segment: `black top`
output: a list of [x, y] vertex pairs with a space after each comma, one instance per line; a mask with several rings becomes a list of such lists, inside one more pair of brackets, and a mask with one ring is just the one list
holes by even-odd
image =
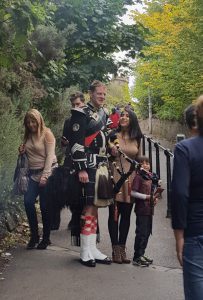
[[103, 108], [95, 109], [91, 103], [87, 103], [87, 105], [81, 108], [72, 109], [72, 114], [70, 122], [70, 145], [73, 163], [76, 170], [84, 170], [88, 168], [95, 167], [95, 159], [94, 155], [101, 156], [106, 156], [106, 139], [108, 131], [107, 129], [108, 121], [108, 117]]
[[203, 136], [196, 136], [182, 141], [176, 145], [174, 155], [174, 164], [172, 184], [172, 193], [171, 197], [172, 201], [172, 225], [173, 229], [184, 229], [184, 236], [192, 236], [203, 235]]

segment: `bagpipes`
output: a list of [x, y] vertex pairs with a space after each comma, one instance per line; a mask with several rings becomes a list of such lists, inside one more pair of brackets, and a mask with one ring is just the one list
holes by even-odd
[[[120, 175], [120, 179], [116, 182], [114, 180], [112, 175], [111, 178], [113, 182], [113, 189], [114, 197], [120, 190], [122, 186], [128, 178], [134, 171], [138, 174], [145, 180], [151, 180], [152, 182], [152, 188], [150, 198], [150, 205], [152, 213], [153, 215], [154, 211], [154, 196], [156, 192], [154, 193], [155, 188], [158, 187], [157, 190], [157, 195], [159, 195], [160, 196], [163, 190], [159, 186], [158, 188], [160, 178], [154, 173], [144, 170], [139, 162], [127, 156], [119, 147], [119, 142], [117, 138], [113, 138], [113, 145], [116, 146], [116, 150], [117, 150], [119, 155], [124, 157], [130, 164], [128, 171], [124, 171], [124, 169], [122, 165], [122, 160], [120, 160], [120, 164], [121, 168], [120, 169], [112, 159], [112, 163], [119, 174]], [[118, 222], [118, 210], [117, 203], [118, 202], [114, 201], [114, 220]]]
[[[151, 180], [152, 182], [152, 186], [150, 198], [150, 204], [153, 213], [153, 211], [155, 203], [154, 200], [154, 195], [156, 198], [160, 198], [162, 193], [164, 189], [163, 190], [160, 186], [160, 179], [158, 175], [154, 173], [150, 172], [147, 171], [142, 168], [140, 163], [134, 159], [132, 159], [125, 154], [119, 147], [119, 141], [116, 135], [115, 134], [109, 137], [110, 144], [112, 144], [117, 147], [116, 148], [120, 156], [123, 156], [130, 164], [129, 171], [125, 172], [123, 167], [122, 166], [122, 160], [120, 160], [121, 169], [118, 167], [114, 161], [112, 162], [120, 176], [120, 178], [116, 183], [113, 179], [112, 175], [114, 197], [120, 190], [120, 189], [124, 183], [128, 178], [134, 171], [138, 174], [145, 180]], [[117, 212], [116, 201], [114, 201], [115, 214], [114, 217], [116, 221], [118, 217]]]
[[142, 177], [143, 179], [148, 180], [152, 180], [152, 184], [155, 188], [156, 187], [160, 184], [159, 183], [160, 178], [155, 173], [149, 172], [141, 168], [141, 164], [137, 161], [127, 156], [119, 147], [119, 141], [115, 135], [110, 137], [110, 143], [113, 143], [114, 146], [116, 146], [116, 148], [120, 156], [123, 156], [130, 164], [129, 170], [126, 172], [125, 172], [123, 167], [122, 166], [122, 162], [120, 159], [121, 169], [118, 167], [114, 161], [112, 162], [120, 176], [120, 179], [116, 182], [113, 181], [113, 177], [112, 175], [113, 186], [114, 184], [113, 190], [114, 194], [117, 194], [119, 191], [121, 187], [127, 179], [133, 172], [134, 171]]
[[147, 171], [142, 168], [141, 167], [140, 163], [130, 158], [118, 148], [117, 150], [121, 156], [122, 155], [130, 164], [130, 167], [128, 171], [126, 172], [124, 172], [123, 168], [119, 169], [119, 167], [116, 167], [117, 172], [119, 173], [121, 177], [120, 178], [116, 184], [114, 181], [114, 186], [113, 190], [115, 194], [118, 193], [122, 185], [125, 181], [132, 173], [134, 171], [136, 171], [143, 179], [148, 180], [152, 180], [152, 184], [156, 186], [158, 186], [159, 178], [155, 173], [152, 173]]

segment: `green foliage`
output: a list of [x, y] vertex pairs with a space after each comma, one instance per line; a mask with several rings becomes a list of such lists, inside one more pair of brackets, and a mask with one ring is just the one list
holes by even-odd
[[36, 29], [32, 33], [30, 37], [31, 40], [33, 45], [37, 50], [37, 54], [38, 54], [37, 58], [39, 59], [39, 55], [42, 55], [41, 56], [44, 61], [44, 62], [52, 60], [58, 60], [62, 58], [64, 58], [65, 54], [64, 53], [65, 45], [66, 41], [63, 32], [59, 32], [54, 26], [50, 26], [40, 25], [36, 27]]
[[112, 57], [112, 53], [122, 50], [128, 50], [128, 56], [134, 56], [136, 51], [141, 47], [141, 39], [136, 26], [125, 25], [119, 21], [121, 16], [125, 13], [124, 3], [125, 4], [130, 1], [112, 0], [104, 1], [100, 0], [94, 1], [90, 0], [84, 1], [72, 1], [62, 0], [55, 13], [55, 18], [54, 22], [59, 29], [64, 31], [71, 24], [76, 24], [76, 30], [67, 39], [67, 43], [65, 52], [66, 54], [67, 78], [66, 83], [73, 84], [78, 83], [84, 91], [87, 89], [87, 84], [95, 78], [106, 81], [108, 73], [115, 74], [117, 73], [118, 69], [122, 64], [121, 62], [116, 63]]
[[18, 63], [26, 59], [26, 55], [25, 46], [27, 43], [28, 33], [40, 22], [44, 22], [46, 16], [49, 11], [45, 12], [45, 7], [48, 11], [48, 7], [46, 2], [36, 1], [10, 0], [8, 1], [1, 1], [0, 10], [0, 66], [7, 67], [12, 67], [12, 63]]
[[120, 81], [119, 78], [112, 81], [112, 82], [108, 84], [107, 91], [107, 95], [106, 102], [109, 109], [116, 106], [118, 104], [123, 105], [127, 105], [127, 103], [131, 101], [128, 84], [125, 80], [125, 79], [120, 78]]
[[[36, 107], [42, 112], [46, 123], [53, 131], [59, 143], [64, 121], [70, 111], [69, 94], [77, 90], [87, 90], [90, 82], [94, 79], [109, 81], [109, 74], [116, 74], [121, 66], [126, 66], [129, 57], [134, 57], [136, 53], [142, 44], [142, 37], [138, 30], [136, 25], [124, 25], [121, 21], [121, 17], [126, 11], [125, 5], [135, 2], [130, 0], [60, 0], [45, 1], [33, 0], [2, 0], [0, 5], [0, 118], [1, 131], [0, 136], [0, 153], [1, 157], [0, 168], [0, 202], [6, 199], [4, 192], [10, 190], [12, 183], [12, 177], [17, 157], [17, 149], [21, 140], [22, 130], [22, 120], [26, 111], [32, 107]], [[120, 102], [121, 98], [128, 102], [129, 96], [128, 86], [125, 86], [117, 97], [112, 95], [112, 102]], [[121, 50], [127, 50], [126, 59], [122, 61], [116, 62], [112, 54]], [[58, 147], [57, 153], [61, 154]]]
[[66, 89], [62, 92], [57, 95], [55, 95], [55, 98], [46, 98], [41, 101], [41, 102], [35, 107], [40, 110], [45, 120], [46, 126], [48, 126], [53, 132], [56, 138], [56, 153], [58, 160], [60, 164], [63, 158], [63, 154], [61, 151], [61, 144], [60, 142], [62, 134], [64, 122], [70, 116], [71, 104], [69, 98], [70, 100], [70, 95], [75, 92], [78, 91], [78, 86], [70, 86], [72, 87]]
[[203, 6], [202, 1], [196, 0], [192, 0], [166, 1], [162, 0], [156, 1], [154, 0], [149, 2], [145, 13], [141, 14], [137, 13], [134, 18], [144, 30], [144, 35], [146, 43], [144, 47], [136, 67], [137, 80], [134, 92], [134, 94], [140, 101], [139, 107], [142, 111], [147, 110], [146, 102], [141, 99], [146, 97], [146, 88], [150, 87], [150, 92], [152, 96], [153, 110], [159, 118], [180, 120], [184, 109], [187, 106], [199, 95], [203, 93], [202, 69], [203, 63], [203, 58], [201, 54], [203, 39], [203, 31], [202, 20]]
[[0, 112], [0, 128], [1, 126], [0, 135], [0, 158], [1, 156], [0, 165], [0, 206], [2, 206], [4, 201], [8, 198], [13, 182], [12, 180], [16, 164], [18, 152], [18, 148], [21, 142], [21, 134], [22, 122], [16, 117], [15, 112], [15, 108], [10, 106], [10, 111], [5, 112], [5, 110]]

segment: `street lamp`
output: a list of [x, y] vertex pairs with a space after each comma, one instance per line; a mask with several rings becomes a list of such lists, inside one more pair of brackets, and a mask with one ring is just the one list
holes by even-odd
[[148, 86], [148, 115], [149, 133], [152, 134], [152, 103], [150, 91], [150, 89]]

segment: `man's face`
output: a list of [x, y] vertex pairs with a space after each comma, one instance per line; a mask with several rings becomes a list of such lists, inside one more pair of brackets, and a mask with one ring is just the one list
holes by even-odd
[[75, 108], [84, 106], [84, 101], [83, 103], [79, 97], [77, 98], [76, 99], [72, 101], [72, 107]]
[[90, 99], [93, 105], [97, 108], [98, 108], [104, 105], [106, 94], [106, 87], [104, 86], [98, 86], [100, 87], [96, 87], [94, 91], [90, 91]]

